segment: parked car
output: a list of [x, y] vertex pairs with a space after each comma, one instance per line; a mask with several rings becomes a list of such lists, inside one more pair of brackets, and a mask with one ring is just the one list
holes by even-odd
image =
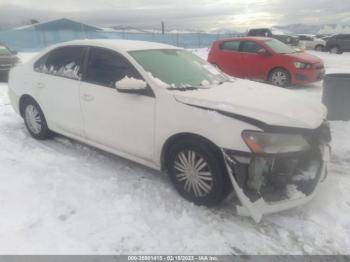
[[305, 47], [306, 49], [310, 49], [318, 51], [324, 51], [326, 46], [326, 41], [322, 39], [309, 35], [299, 35], [299, 44], [301, 47]]
[[333, 36], [330, 34], [317, 34], [315, 35], [314, 36], [314, 37], [322, 39]]
[[[315, 194], [315, 190], [325, 178], [329, 151], [330, 129], [325, 121], [327, 110], [320, 102], [304, 102], [289, 91], [250, 81], [230, 78], [205, 61], [188, 51], [172, 46], [155, 43], [120, 40], [83, 40], [64, 43], [50, 47], [28, 62], [15, 67], [10, 73], [9, 84], [9, 96], [13, 107], [24, 120], [29, 133], [36, 139], [48, 139], [55, 132], [158, 170], [166, 171], [178, 192], [186, 199], [200, 205], [212, 206], [221, 203], [233, 189], [242, 203], [237, 208], [240, 215], [250, 215], [258, 222], [264, 214], [291, 208], [308, 202]], [[297, 198], [289, 192], [300, 192]]]
[[276, 86], [286, 87], [292, 84], [305, 84], [321, 80], [325, 73], [324, 65], [321, 59], [313, 55], [302, 52], [298, 52], [294, 49], [275, 39], [270, 38], [248, 37], [243, 38], [233, 38], [220, 40], [213, 43], [208, 58], [209, 62], [217, 66], [228, 75], [262, 81], [266, 81]]
[[258, 29], [253, 29], [249, 30], [247, 36], [256, 37], [269, 37], [274, 38], [288, 45], [294, 46], [298, 46], [299, 45], [299, 41], [298, 37], [286, 34], [283, 34], [279, 32], [275, 33], [270, 29], [268, 28], [256, 28]]
[[338, 34], [331, 37], [327, 40], [326, 47], [329, 52], [335, 54], [340, 54], [344, 52], [350, 52], [350, 34]]
[[19, 58], [16, 56], [17, 52], [13, 51], [12, 51], [7, 47], [4, 45], [0, 43], [0, 79], [4, 79], [7, 80], [8, 74], [11, 68], [19, 62]]

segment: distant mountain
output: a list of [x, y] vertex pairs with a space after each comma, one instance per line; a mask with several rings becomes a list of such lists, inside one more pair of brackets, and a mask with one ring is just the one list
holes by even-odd
[[[234, 30], [226, 29], [202, 30], [204, 29], [181, 29], [175, 28], [177, 29], [172, 28], [174, 29], [169, 29], [165, 31], [166, 33], [171, 34], [190, 34], [197, 33], [218, 34], [230, 34], [235, 35], [240, 34], [242, 34]], [[106, 31], [126, 32], [139, 33], [161, 33], [161, 30], [159, 29], [148, 27], [138, 27], [123, 25], [119, 25], [115, 26], [111, 26], [102, 28]]]
[[316, 25], [298, 24], [290, 24], [292, 25], [278, 26], [273, 26], [276, 28], [283, 31], [287, 31], [293, 34], [315, 34], [319, 32], [325, 25]]
[[318, 25], [302, 24], [290, 24], [292, 25], [278, 26], [274, 26], [274, 28], [287, 32], [294, 34], [308, 34], [327, 33], [331, 34], [332, 33], [339, 33], [344, 32], [348, 30], [349, 25], [345, 25], [327, 24]]

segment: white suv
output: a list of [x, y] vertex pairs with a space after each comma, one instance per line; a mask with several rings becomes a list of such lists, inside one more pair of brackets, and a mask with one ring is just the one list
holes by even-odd
[[295, 96], [291, 91], [249, 81], [230, 78], [190, 52], [176, 47], [155, 43], [115, 40], [84, 40], [64, 43], [47, 49], [30, 61], [14, 68], [10, 73], [9, 94], [14, 109], [23, 117], [29, 133], [36, 139], [47, 139], [55, 132], [113, 153], [155, 169], [166, 171], [178, 192], [185, 198], [199, 205], [213, 206], [218, 204], [234, 191], [242, 203], [238, 207], [238, 214], [251, 216], [258, 222], [264, 214], [290, 208], [304, 203], [311, 199], [317, 187], [325, 178], [330, 134], [329, 127], [325, 121], [327, 110], [322, 104], [308, 101]]

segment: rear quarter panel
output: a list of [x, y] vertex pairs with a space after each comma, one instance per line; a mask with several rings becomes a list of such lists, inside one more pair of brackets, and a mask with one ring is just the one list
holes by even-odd
[[38, 94], [33, 88], [31, 79], [32, 77], [31, 69], [30, 64], [22, 64], [18, 65], [10, 71], [9, 78], [8, 91], [10, 100], [12, 105], [15, 110], [15, 111], [19, 113], [19, 102], [20, 98], [24, 95], [29, 95], [36, 99], [38, 98]]

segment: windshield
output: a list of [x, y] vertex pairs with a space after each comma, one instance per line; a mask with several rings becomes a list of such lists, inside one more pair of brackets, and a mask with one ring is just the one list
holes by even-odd
[[152, 50], [132, 51], [128, 53], [143, 67], [145, 71], [150, 72], [155, 77], [167, 84], [172, 88], [191, 88], [189, 87], [202, 88], [212, 85], [216, 85], [225, 82], [230, 81], [230, 79], [218, 70], [216, 68], [192, 53], [184, 50]]
[[10, 51], [4, 46], [1, 46], [0, 44], [0, 56], [11, 55]]
[[296, 50], [285, 44], [275, 39], [269, 39], [271, 40], [266, 40], [265, 43], [267, 45], [275, 52], [281, 54], [288, 54], [295, 53], [296, 51]]

